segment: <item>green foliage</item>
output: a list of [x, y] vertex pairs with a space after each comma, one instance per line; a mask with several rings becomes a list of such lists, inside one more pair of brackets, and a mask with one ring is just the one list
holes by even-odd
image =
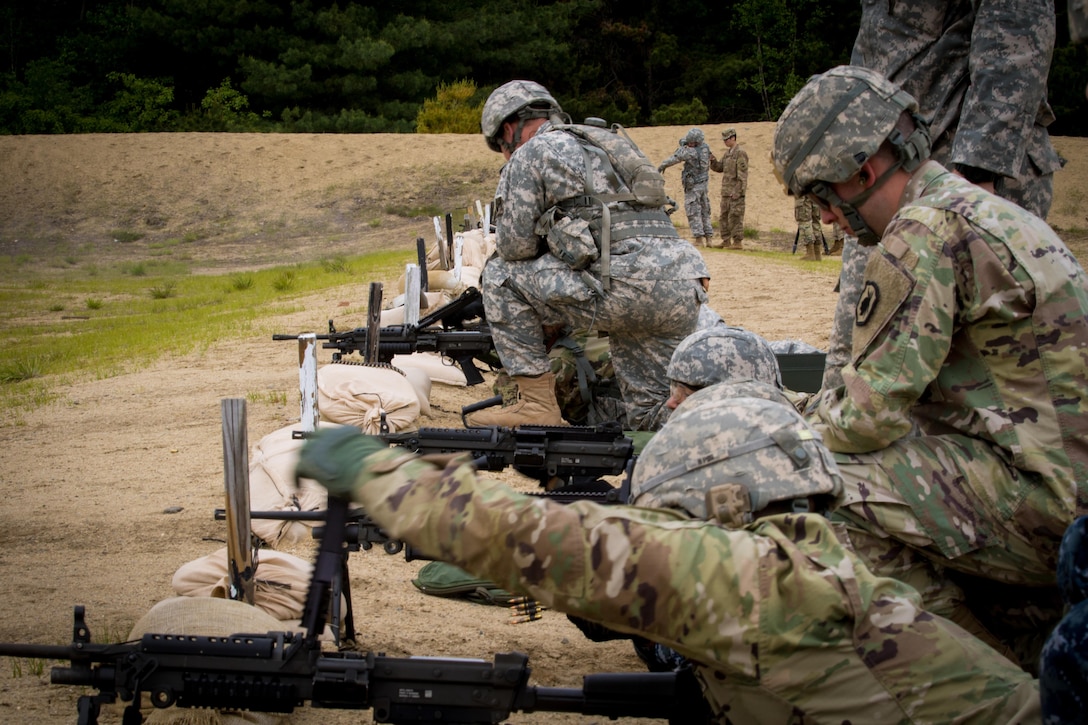
[[449, 84], [439, 84], [435, 99], [426, 99], [416, 118], [416, 129], [418, 133], [451, 133], [472, 134], [480, 132], [480, 119], [484, 102], [478, 99], [478, 90], [474, 82], [465, 79]]
[[139, 78], [132, 74], [112, 72], [107, 77], [112, 82], [119, 83], [121, 88], [112, 99], [104, 104], [103, 109], [112, 124], [116, 124], [116, 130], [125, 132], [158, 131], [169, 130], [175, 126], [179, 118], [178, 112], [169, 108], [173, 100], [173, 86], [159, 80]]
[[202, 117], [200, 122], [201, 130], [238, 132], [259, 130], [261, 122], [260, 116], [248, 110], [249, 102], [245, 95], [233, 88], [230, 77], [224, 79], [218, 87], [210, 89], [201, 101]]
[[651, 116], [651, 125], [699, 125], [707, 122], [709, 115], [706, 105], [698, 98], [692, 98], [689, 102], [683, 103], [679, 102], [659, 107], [654, 110]]

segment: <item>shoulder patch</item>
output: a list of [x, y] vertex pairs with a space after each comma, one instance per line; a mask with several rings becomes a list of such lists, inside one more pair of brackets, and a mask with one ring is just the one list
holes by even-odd
[[863, 286], [855, 310], [855, 325], [853, 333], [852, 355], [855, 359], [869, 346], [877, 335], [888, 323], [908, 298], [915, 284], [915, 277], [901, 265], [901, 260], [889, 256], [878, 250], [872, 254], [866, 267]]

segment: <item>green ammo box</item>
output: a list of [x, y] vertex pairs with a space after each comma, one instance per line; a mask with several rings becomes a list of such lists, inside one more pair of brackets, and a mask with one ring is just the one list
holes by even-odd
[[779, 364], [783, 385], [788, 389], [799, 392], [817, 392], [821, 388], [826, 356], [824, 353], [789, 353], [776, 355]]

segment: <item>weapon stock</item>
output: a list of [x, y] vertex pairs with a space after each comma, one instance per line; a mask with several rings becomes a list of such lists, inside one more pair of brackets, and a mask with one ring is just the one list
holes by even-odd
[[[455, 361], [464, 373], [468, 386], [484, 382], [477, 360], [492, 368], [498, 362], [495, 356], [493, 340], [487, 324], [483, 321], [482, 296], [476, 288], [468, 288], [461, 296], [423, 317], [414, 325], [390, 325], [379, 328], [377, 346], [377, 362], [389, 363], [397, 355], [419, 352], [436, 352]], [[343, 356], [355, 352], [364, 353], [368, 344], [368, 328], [360, 327], [345, 331], [337, 331], [330, 320], [328, 333], [315, 335], [324, 349], [336, 350], [332, 357], [333, 361], [340, 361]], [[273, 340], [297, 340], [299, 335], [273, 334]], [[469, 324], [472, 319], [480, 319], [479, 323]]]

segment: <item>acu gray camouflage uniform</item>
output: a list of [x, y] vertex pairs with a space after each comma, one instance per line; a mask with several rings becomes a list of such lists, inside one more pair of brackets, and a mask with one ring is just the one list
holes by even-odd
[[681, 178], [685, 196], [685, 210], [691, 233], [695, 237], [712, 237], [713, 233], [708, 188], [711, 153], [708, 145], [698, 135], [699, 143], [695, 146], [689, 146], [684, 143], [693, 137], [690, 131], [675, 152], [658, 166], [658, 171], [662, 172], [670, 166], [683, 162]]
[[[1045, 219], [1053, 199], [1053, 175], [1063, 163], [1051, 144], [1046, 128], [1055, 118], [1046, 98], [1047, 79], [1056, 35], [1053, 0], [895, 0], [887, 3], [866, 2], [850, 62], [882, 73], [919, 101], [921, 114], [931, 122], [932, 158], [950, 169], [961, 164], [996, 173], [995, 192]], [[870, 251], [848, 238], [844, 252], [840, 287], [842, 315], [837, 309], [828, 348], [827, 384], [835, 384], [849, 351], [853, 309], [862, 283], [855, 270], [862, 269]], [[852, 266], [847, 264], [848, 257], [861, 255]]]
[[[563, 505], [517, 492], [504, 484], [479, 478], [464, 458], [438, 463], [393, 449], [370, 454], [356, 480], [352, 496], [392, 536], [512, 591], [526, 593], [549, 607], [622, 632], [649, 637], [692, 661], [705, 687], [704, 695], [723, 723], [968, 722], [985, 725], [1039, 720], [1038, 686], [1030, 677], [958, 627], [923, 610], [915, 590], [892, 579], [874, 576], [841, 542], [842, 533], [820, 515], [769, 515], [735, 530], [672, 510], [600, 505], [586, 501]], [[690, 445], [743, 444], [764, 434], [756, 420], [706, 430], [689, 426]], [[814, 431], [806, 441], [794, 441], [826, 466], [835, 466], [819, 452]], [[793, 431], [808, 429], [794, 413]], [[666, 435], [687, 402], [658, 436]], [[759, 401], [739, 396], [761, 412]], [[777, 466], [793, 459], [780, 455]]]
[[[494, 204], [498, 252], [485, 266], [481, 283], [486, 314], [502, 365], [511, 376], [537, 376], [551, 371], [542, 328], [562, 325], [608, 332], [612, 361], [627, 411], [628, 423], [633, 429], [654, 429], [656, 416], [667, 415], [668, 390], [665, 369], [675, 346], [695, 328], [701, 304], [707, 299], [699, 280], [710, 276], [704, 261], [693, 245], [681, 239], [663, 211], [659, 221], [623, 220], [623, 212], [638, 210], [627, 203], [611, 203], [610, 288], [601, 294], [588, 284], [583, 274], [549, 252], [541, 236], [540, 220], [551, 217], [564, 203], [587, 194], [585, 158], [592, 158], [593, 187], [601, 194], [626, 192], [615, 173], [595, 154], [584, 154], [576, 137], [545, 122], [531, 139], [517, 149], [502, 170]], [[601, 279], [601, 259], [596, 259], [588, 269], [593, 278]]]

